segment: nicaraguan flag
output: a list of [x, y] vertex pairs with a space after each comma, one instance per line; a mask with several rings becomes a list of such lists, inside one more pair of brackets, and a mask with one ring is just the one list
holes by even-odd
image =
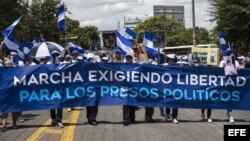
[[10, 35], [12, 31], [20, 21], [23, 17], [24, 16], [21, 16], [15, 20], [12, 24], [3, 31], [2, 36], [4, 39], [6, 35], [7, 36]]
[[123, 36], [118, 32], [116, 33], [117, 43], [117, 47], [122, 53], [122, 55], [130, 54], [134, 54], [132, 43], [132, 40], [128, 39]]
[[43, 41], [38, 37], [36, 38], [32, 41], [32, 45], [34, 46], [40, 43], [41, 42]]
[[23, 45], [22, 43], [23, 52], [26, 56], [27, 55], [33, 46], [33, 44], [28, 43], [24, 43]]
[[228, 56], [229, 55], [225, 55], [228, 54], [228, 50], [229, 48], [227, 43], [225, 39], [225, 35], [224, 32], [220, 32], [218, 36], [220, 43], [222, 51], [222, 55], [224, 56], [224, 55]]
[[58, 26], [60, 30], [64, 31], [65, 29], [65, 25], [66, 27], [65, 23], [66, 25], [65, 16], [65, 11], [64, 4], [62, 4], [58, 9], [57, 16], [58, 14]]
[[136, 38], [137, 33], [132, 30], [129, 28], [124, 28], [126, 29], [122, 29], [119, 31], [120, 35], [127, 39], [132, 40]]
[[150, 54], [157, 55], [158, 53], [158, 52], [153, 46], [153, 37], [149, 32], [145, 31], [144, 36], [144, 38], [143, 43], [145, 47], [148, 54]]
[[75, 50], [78, 51], [79, 54], [84, 54], [85, 50], [81, 47], [75, 44], [70, 40], [68, 38], [67, 42], [68, 40], [68, 45], [71, 53], [72, 52]]
[[24, 54], [23, 49], [16, 41], [15, 43], [15, 40], [12, 34], [10, 32], [10, 34], [7, 38], [5, 35], [4, 42], [4, 46], [7, 50], [12, 51], [17, 51], [19, 56], [22, 58], [24, 58]]
[[32, 44], [28, 43], [24, 43], [20, 46], [22, 46], [22, 49], [24, 54], [24, 58], [27, 59], [28, 59], [29, 55], [28, 54], [33, 46]]

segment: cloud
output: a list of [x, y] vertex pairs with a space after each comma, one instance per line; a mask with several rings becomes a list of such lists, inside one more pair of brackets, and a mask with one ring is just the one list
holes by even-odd
[[127, 4], [123, 2], [122, 3], [118, 3], [114, 4], [110, 5], [112, 4], [107, 4], [103, 6], [103, 8], [99, 9], [104, 12], [113, 11], [125, 10], [125, 9], [129, 8]]
[[[81, 22], [81, 26], [90, 25], [98, 26], [97, 27], [102, 30], [108, 29], [106, 30], [112, 30], [117, 29], [119, 20], [122, 26], [123, 25], [124, 17], [138, 17], [144, 19], [148, 18], [153, 15], [153, 5], [183, 5], [185, 10], [185, 27], [192, 27], [191, 1], [183, 0], [125, 0], [97, 0], [93, 1], [85, 0], [64, 0], [65, 4], [67, 5], [68, 9], [72, 14], [68, 14], [66, 15]], [[195, 0], [196, 8], [195, 6], [196, 12], [196, 25], [210, 29], [214, 26], [209, 21], [210, 18], [207, 12], [209, 7], [209, 3], [205, 0]]]

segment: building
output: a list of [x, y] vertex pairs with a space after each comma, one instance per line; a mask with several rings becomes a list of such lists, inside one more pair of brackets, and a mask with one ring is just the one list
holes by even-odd
[[124, 28], [132, 28], [133, 29], [138, 25], [143, 22], [143, 20], [137, 17], [124, 17]]
[[164, 15], [168, 18], [173, 18], [184, 25], [185, 27], [184, 12], [184, 6], [174, 6], [158, 5], [154, 5], [153, 9], [154, 11], [154, 16], [164, 16]]

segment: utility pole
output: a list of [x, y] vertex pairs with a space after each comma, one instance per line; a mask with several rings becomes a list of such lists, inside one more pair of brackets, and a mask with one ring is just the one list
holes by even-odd
[[193, 31], [193, 47], [196, 47], [196, 36], [195, 23], [195, 4], [194, 0], [192, 0], [192, 17]]
[[120, 20], [118, 20], [118, 31], [120, 28]]

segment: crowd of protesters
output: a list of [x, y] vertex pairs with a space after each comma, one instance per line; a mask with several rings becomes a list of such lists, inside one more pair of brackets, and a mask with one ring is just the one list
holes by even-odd
[[[78, 51], [73, 51], [69, 53], [63, 54], [56, 51], [51, 52], [51, 57], [45, 56], [37, 58], [30, 56], [25, 62], [18, 56], [18, 52], [14, 51], [10, 52], [7, 58], [4, 58], [2, 54], [3, 44], [2, 41], [0, 48], [0, 67], [18, 67], [38, 65], [51, 64], [70, 64], [78, 62], [90, 62], [94, 63], [98, 62], [109, 63], [127, 63], [150, 64], [163, 66], [170, 65], [176, 65], [178, 59], [177, 55], [173, 54], [169, 54], [161, 53], [158, 62], [152, 54], [148, 56], [144, 47], [138, 44], [134, 46], [134, 54], [127, 54], [124, 56], [122, 56], [122, 52], [120, 50], [116, 50], [111, 53], [104, 51], [98, 54], [90, 52], [83, 54], [79, 54]], [[136, 123], [136, 110], [141, 109], [134, 106], [127, 105], [123, 105], [123, 122], [124, 126]], [[178, 124], [178, 108], [166, 107], [168, 108], [160, 108], [160, 115], [164, 121], [172, 120], [173, 123]], [[63, 114], [63, 109], [51, 109], [50, 112], [51, 120], [51, 124], [58, 127], [63, 128], [64, 126], [62, 122]], [[87, 113], [86, 112], [88, 123], [96, 127], [97, 123], [96, 119], [98, 111], [98, 106], [92, 106], [90, 107], [86, 107]], [[250, 62], [249, 59], [243, 56], [239, 56], [235, 62], [237, 70], [250, 66], [248, 62]], [[11, 113], [12, 117], [12, 128], [17, 128], [17, 122], [23, 122], [22, 111]], [[153, 117], [155, 108], [151, 107], [145, 107], [145, 122], [152, 122], [154, 121]], [[207, 120], [210, 124], [212, 121], [211, 115], [212, 113], [212, 109], [207, 109], [207, 118], [205, 115], [205, 109], [201, 109], [201, 120]], [[7, 130], [7, 121], [8, 113], [1, 113], [2, 121], [2, 130], [5, 131]], [[232, 113], [232, 109], [227, 109], [227, 115], [230, 123], [234, 123], [234, 119]], [[221, 61], [219, 67], [225, 67], [225, 62]], [[74, 107], [68, 107], [69, 113]]]

